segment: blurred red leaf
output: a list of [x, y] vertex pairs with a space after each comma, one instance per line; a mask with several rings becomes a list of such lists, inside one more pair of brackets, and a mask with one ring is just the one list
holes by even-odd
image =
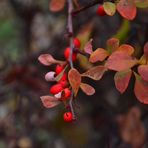
[[91, 54], [93, 52], [92, 47], [92, 43], [93, 39], [91, 39], [85, 44], [84, 49], [85, 53]]
[[104, 74], [105, 72], [106, 70], [107, 72], [107, 68], [103, 66], [96, 66], [94, 67], [93, 67], [84, 73], [80, 75], [86, 77], [88, 77], [94, 80], [100, 80]]
[[64, 62], [65, 61], [60, 61], [53, 58], [52, 55], [48, 54], [43, 54], [39, 56], [38, 59], [40, 62], [41, 63], [46, 66], [50, 66], [52, 64], [63, 64]]
[[105, 60], [105, 59], [108, 55], [108, 53], [105, 49], [101, 48], [96, 49], [90, 56], [89, 61], [89, 62], [94, 63], [96, 62]]
[[142, 122], [140, 118], [141, 114], [141, 113], [138, 107], [132, 107], [127, 114], [123, 115], [118, 115], [117, 120], [119, 125], [119, 129], [121, 137], [125, 142], [131, 144], [132, 147], [135, 148], [141, 148], [145, 140], [145, 130]]
[[148, 41], [144, 46], [144, 53], [146, 56], [147, 58], [148, 56]]
[[60, 101], [58, 101], [58, 99], [52, 96], [42, 96], [40, 97], [44, 107], [48, 108], [52, 108], [58, 105], [59, 103], [60, 105]]
[[118, 49], [119, 45], [119, 39], [115, 38], [110, 38], [112, 39], [108, 39], [107, 42], [107, 48], [110, 53], [111, 53]]
[[148, 104], [148, 82], [141, 79], [141, 78], [138, 74], [134, 73], [136, 78], [134, 90], [135, 94], [137, 98], [141, 103]]
[[74, 68], [72, 68], [68, 73], [68, 79], [71, 86], [74, 92], [75, 97], [76, 96], [78, 92], [81, 82], [81, 76], [79, 72]]
[[66, 0], [51, 0], [51, 2], [49, 4], [49, 9], [54, 12], [57, 12], [63, 9], [65, 5]]
[[148, 65], [141, 65], [138, 67], [138, 71], [141, 76], [143, 80], [148, 81]]
[[114, 77], [115, 85], [117, 89], [120, 93], [123, 93], [127, 88], [132, 74], [132, 70], [130, 69], [127, 70], [118, 72], [117, 71]]
[[136, 6], [133, 0], [120, 0], [117, 4], [117, 9], [121, 16], [129, 20], [133, 20], [135, 18], [137, 11]]
[[115, 51], [108, 59], [105, 65], [107, 68], [112, 70], [119, 71], [123, 71], [129, 69], [135, 65], [137, 64], [137, 60], [134, 58], [133, 58], [127, 53], [123, 51]]
[[131, 46], [127, 44], [125, 44], [121, 45], [118, 49], [118, 51], [123, 51], [129, 54], [130, 55], [132, 55], [134, 51], [134, 48]]
[[90, 85], [85, 83], [82, 83], [81, 82], [80, 87], [85, 94], [88, 95], [93, 95], [95, 93], [95, 89], [91, 86]]

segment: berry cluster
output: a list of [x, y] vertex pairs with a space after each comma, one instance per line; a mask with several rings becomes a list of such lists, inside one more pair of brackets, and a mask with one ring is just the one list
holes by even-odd
[[[71, 88], [68, 81], [67, 76], [66, 68], [68, 67], [68, 62], [65, 63], [67, 64], [59, 65], [61, 64], [56, 65], [55, 70], [55, 71], [50, 72], [45, 75], [45, 79], [48, 81], [56, 80], [54, 79], [59, 76], [60, 75], [61, 75], [60, 79], [57, 82], [57, 83], [51, 86], [49, 91], [53, 96], [61, 101], [65, 102], [68, 101], [71, 96], [72, 92]], [[65, 112], [63, 117], [64, 119], [64, 121], [69, 122], [73, 120], [73, 117], [71, 112]], [[70, 47], [67, 47], [64, 52], [64, 56], [67, 62], [69, 60], [70, 52]], [[73, 43], [75, 48], [80, 48], [80, 44], [81, 44], [78, 38], [74, 38], [74, 39]], [[75, 51], [72, 56], [72, 60], [75, 61], [76, 61], [77, 54]]]

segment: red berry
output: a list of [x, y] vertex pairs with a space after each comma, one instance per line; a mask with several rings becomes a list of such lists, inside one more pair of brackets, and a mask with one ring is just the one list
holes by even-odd
[[106, 11], [105, 13], [103, 5], [100, 5], [98, 8], [96, 13], [100, 16], [102, 16], [106, 15]]
[[60, 81], [64, 81], [67, 80], [67, 75], [68, 74], [64, 73], [60, 80]]
[[62, 86], [64, 89], [66, 87], [68, 83], [67, 80], [60, 80], [59, 82]]
[[75, 47], [80, 48], [81, 44], [79, 39], [78, 38], [74, 38], [74, 42], [73, 40]]
[[64, 68], [64, 66], [62, 65], [57, 65], [55, 69], [55, 71], [57, 75], [62, 72], [62, 71]]
[[71, 90], [69, 88], [66, 88], [63, 90], [64, 96], [62, 96], [66, 99], [70, 97], [71, 95]]
[[53, 85], [50, 89], [50, 93], [52, 94], [56, 94], [62, 91], [63, 89], [62, 85], [60, 84], [57, 84]]
[[71, 112], [65, 112], [63, 116], [65, 122], [71, 122], [73, 120], [73, 116]]
[[[68, 60], [70, 55], [70, 49], [71, 48], [67, 47], [64, 52], [64, 57], [65, 55], [66, 60]], [[72, 58], [73, 61], [77, 60], [76, 59], [77, 54], [75, 53], [73, 53]]]

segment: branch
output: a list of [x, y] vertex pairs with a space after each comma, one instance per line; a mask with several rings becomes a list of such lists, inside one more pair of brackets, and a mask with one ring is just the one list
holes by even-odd
[[[74, 49], [73, 36], [73, 21], [72, 17], [73, 5], [73, 1], [72, 0], [68, 0], [68, 29], [70, 44], [70, 54], [69, 59], [70, 67], [73, 68], [73, 62], [72, 57]], [[73, 89], [72, 92], [69, 103], [70, 109], [72, 113], [73, 117], [73, 121], [75, 119], [75, 115], [73, 105], [73, 99], [74, 95], [73, 94]]]
[[103, 2], [103, 0], [95, 0], [93, 1], [92, 1], [88, 4], [87, 5], [80, 8], [72, 12], [73, 17], [74, 16], [83, 11], [87, 9], [96, 5], [97, 4], [102, 4]]

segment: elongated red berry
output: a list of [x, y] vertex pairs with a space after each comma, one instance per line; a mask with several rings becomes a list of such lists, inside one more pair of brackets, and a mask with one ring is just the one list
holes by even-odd
[[61, 80], [57, 83], [60, 83], [64, 89], [68, 84], [68, 81], [66, 80]]
[[73, 116], [71, 112], [65, 112], [63, 116], [64, 121], [67, 122], [71, 122], [73, 120]]
[[74, 38], [74, 42], [73, 40], [74, 44], [74, 46], [78, 48], [80, 48], [81, 44], [79, 39], [78, 38]]
[[62, 91], [63, 89], [62, 85], [60, 84], [57, 84], [53, 85], [50, 89], [50, 93], [52, 94], [56, 94]]
[[67, 80], [67, 75], [68, 74], [64, 73], [60, 80], [60, 81], [64, 81]]
[[[64, 56], [66, 60], [69, 60], [70, 53], [70, 49], [71, 48], [67, 47], [64, 52]], [[77, 54], [75, 53], [73, 53], [72, 58], [73, 62], [74, 61], [76, 60]]]
[[57, 75], [62, 72], [62, 71], [64, 68], [64, 66], [62, 65], [57, 65], [55, 69], [55, 71]]
[[103, 5], [100, 5], [97, 10], [96, 12], [99, 16], [103, 16], [107, 14], [106, 13], [104, 10]]
[[62, 96], [66, 99], [70, 97], [71, 95], [71, 90], [69, 88], [66, 88], [63, 90], [64, 96]]

